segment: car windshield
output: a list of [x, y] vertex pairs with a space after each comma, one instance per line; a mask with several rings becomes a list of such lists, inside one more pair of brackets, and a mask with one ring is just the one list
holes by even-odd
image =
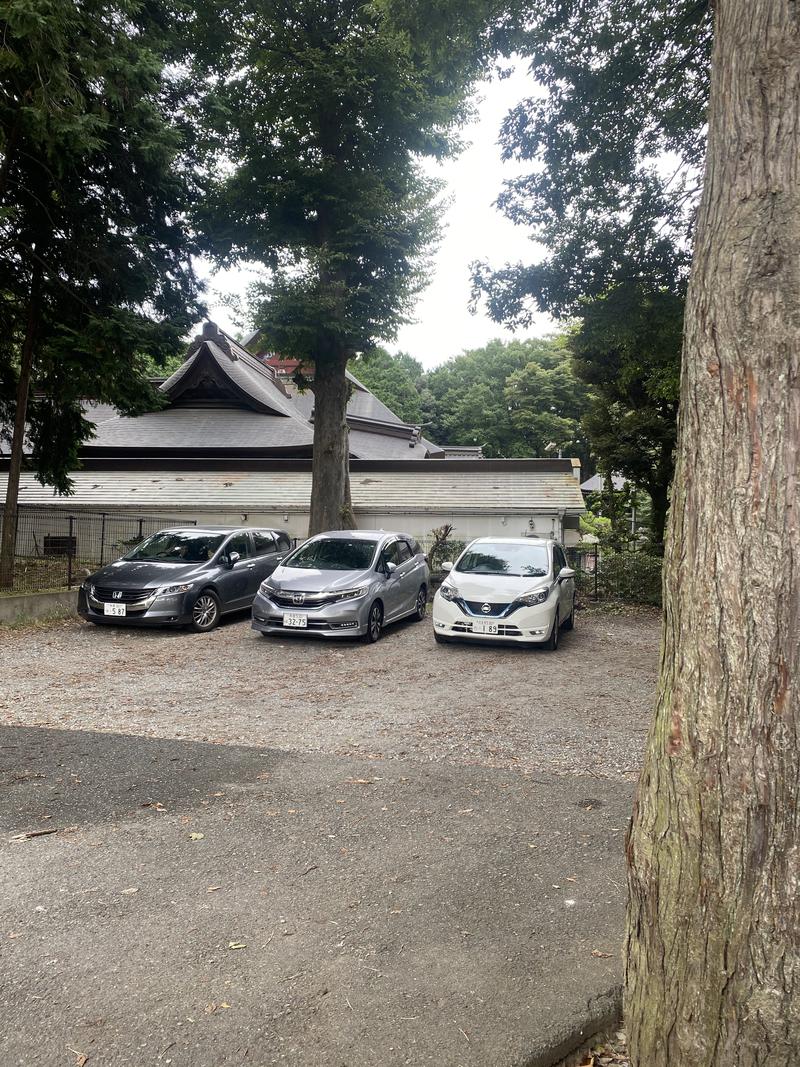
[[545, 577], [549, 571], [547, 547], [539, 545], [526, 545], [481, 543], [468, 550], [457, 563], [454, 570], [460, 573], [465, 573], [517, 577]]
[[371, 564], [378, 541], [358, 539], [323, 538], [306, 543], [284, 560], [282, 566], [290, 568], [346, 571], [367, 569]]
[[128, 560], [185, 563], [200, 563], [211, 559], [224, 541], [224, 534], [199, 533], [186, 531], [160, 532], [147, 538], [123, 558]]

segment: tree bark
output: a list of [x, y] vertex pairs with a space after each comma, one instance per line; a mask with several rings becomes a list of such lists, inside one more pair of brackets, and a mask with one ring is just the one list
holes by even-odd
[[355, 528], [350, 491], [349, 468], [349, 436], [346, 414], [349, 392], [349, 383], [346, 376], [347, 357], [345, 353], [336, 353], [316, 361], [312, 389], [315, 397], [312, 478], [309, 536], [327, 530]]
[[665, 560], [665, 617], [659, 691], [628, 842], [629, 902], [626, 948], [626, 1011], [632, 1063], [638, 1067], [794, 1067], [800, 1060], [800, 501], [800, 30], [797, 0], [717, 0], [707, 168], [685, 324], [678, 453]]
[[28, 400], [34, 359], [36, 331], [38, 326], [39, 298], [41, 283], [41, 268], [34, 266], [27, 312], [25, 334], [20, 355], [20, 368], [17, 389], [7, 485], [3, 514], [2, 532], [0, 536], [0, 589], [12, 589], [13, 580], [19, 486], [23, 456]]

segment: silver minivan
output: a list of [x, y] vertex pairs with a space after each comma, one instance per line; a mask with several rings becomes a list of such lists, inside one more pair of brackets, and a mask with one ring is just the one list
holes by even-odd
[[425, 616], [430, 577], [427, 559], [417, 542], [408, 535], [396, 532], [347, 530], [327, 532], [314, 536], [285, 557], [269, 578], [262, 583], [252, 605], [252, 627], [263, 634], [305, 633], [330, 638], [360, 637], [370, 643], [378, 640], [385, 625], [410, 616], [421, 621]]

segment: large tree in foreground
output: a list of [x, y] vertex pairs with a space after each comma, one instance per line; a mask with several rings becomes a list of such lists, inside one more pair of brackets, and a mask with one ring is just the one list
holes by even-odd
[[707, 168], [687, 307], [678, 452], [665, 567], [665, 629], [658, 699], [630, 834], [626, 1010], [633, 1064], [644, 1067], [794, 1067], [800, 1050], [800, 498], [800, 179], [800, 13], [794, 0], [718, 0], [716, 17]]
[[84, 397], [109, 402], [130, 415], [153, 403], [142, 355], [158, 359], [176, 347], [194, 312], [195, 287], [187, 262], [187, 239], [180, 213], [186, 209], [187, 185], [179, 170], [182, 139], [169, 117], [179, 104], [177, 85], [163, 74], [170, 26], [159, 4], [133, 0], [8, 0], [0, 10], [0, 423], [0, 435], [10, 438], [10, 463], [0, 550], [0, 587], [11, 585], [18, 489], [26, 437], [38, 478], [61, 493], [68, 493], [79, 446], [93, 431], [83, 414]]
[[348, 361], [394, 335], [423, 279], [424, 257], [436, 232], [435, 183], [425, 179], [417, 162], [421, 156], [442, 157], [455, 148], [454, 132], [465, 115], [467, 93], [505, 25], [507, 5], [485, 0], [225, 0], [198, 6], [196, 32], [201, 72], [216, 77], [205, 111], [216, 131], [222, 166], [202, 220], [210, 249], [223, 264], [247, 259], [264, 265], [264, 279], [255, 292], [255, 317], [277, 351], [313, 366], [314, 448], [310, 532], [351, 524], [346, 411], [349, 389], [345, 371]]

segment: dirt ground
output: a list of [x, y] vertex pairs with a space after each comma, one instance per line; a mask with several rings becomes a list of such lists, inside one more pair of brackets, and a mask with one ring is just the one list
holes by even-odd
[[438, 761], [511, 769], [530, 774], [538, 770], [634, 781], [638, 770], [651, 711], [657, 664], [659, 620], [655, 613], [614, 614], [582, 612], [573, 633], [564, 635], [558, 653], [494, 646], [436, 646], [429, 621], [391, 627], [377, 645], [326, 642], [306, 636], [266, 640], [250, 629], [249, 620], [238, 616], [210, 634], [97, 627], [74, 620], [43, 626], [0, 630], [0, 723], [105, 731], [159, 738], [268, 746], [289, 751], [379, 759]]

